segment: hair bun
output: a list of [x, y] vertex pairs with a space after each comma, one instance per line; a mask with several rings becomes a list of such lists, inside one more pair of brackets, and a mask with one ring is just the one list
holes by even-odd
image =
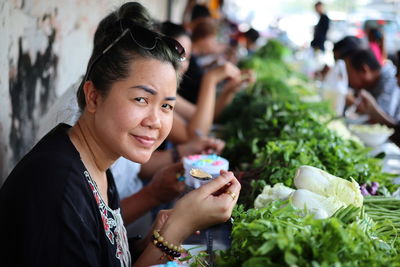
[[127, 20], [133, 23], [149, 29], [153, 29], [153, 21], [150, 15], [146, 9], [140, 4], [135, 2], [129, 2], [124, 4], [117, 10], [111, 13], [101, 20], [98, 26], [94, 36], [94, 42], [95, 46], [104, 43], [105, 40], [120, 30], [120, 20]]
[[136, 2], [129, 2], [122, 5], [117, 12], [118, 19], [124, 19], [129, 20], [133, 23], [149, 29], [153, 29], [154, 25], [154, 22], [150, 15], [145, 7], [140, 4]]

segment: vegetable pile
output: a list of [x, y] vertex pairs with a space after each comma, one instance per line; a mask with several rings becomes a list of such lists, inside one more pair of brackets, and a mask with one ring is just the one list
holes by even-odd
[[381, 159], [369, 157], [367, 148], [353, 138], [345, 139], [329, 127], [335, 114], [331, 111], [328, 104], [323, 102], [302, 102], [302, 97], [315, 95], [315, 90], [305, 78], [283, 60], [290, 52], [276, 41], [271, 41], [250, 59], [243, 63], [243, 67], [255, 69], [258, 78], [254, 85], [238, 94], [223, 115], [222, 122], [224, 126], [223, 139], [227, 142], [223, 157], [228, 158], [233, 169], [243, 171], [241, 196], [233, 215], [232, 245], [230, 249], [219, 254], [218, 266], [387, 266], [400, 266], [400, 200], [379, 196], [362, 197], [359, 184], [371, 195], [391, 194], [399, 186], [392, 184], [392, 175], [382, 172]]
[[398, 266], [400, 258], [394, 247], [378, 238], [373, 238], [373, 226], [367, 229], [360, 227], [362, 220], [347, 223], [336, 217], [322, 220], [315, 219], [311, 216], [304, 217], [298, 214], [298, 210], [289, 205], [282, 207], [285, 203], [275, 201], [265, 208], [244, 210], [243, 206], [239, 206], [234, 213], [235, 220], [232, 232], [232, 245], [230, 249], [220, 254], [218, 266], [288, 266], [292, 265], [305, 266]]

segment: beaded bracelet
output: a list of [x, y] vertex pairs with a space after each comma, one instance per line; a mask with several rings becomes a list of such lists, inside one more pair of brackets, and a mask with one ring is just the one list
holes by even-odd
[[161, 230], [154, 230], [152, 237], [153, 243], [153, 244], [164, 252], [164, 253], [173, 258], [180, 257], [182, 252], [185, 250], [180, 246], [177, 246], [171, 243], [167, 243], [169, 242], [163, 239], [165, 238], [158, 232]]

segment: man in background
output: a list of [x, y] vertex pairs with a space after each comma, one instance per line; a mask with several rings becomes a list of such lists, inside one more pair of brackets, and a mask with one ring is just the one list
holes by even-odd
[[324, 7], [322, 2], [318, 1], [315, 5], [315, 11], [319, 14], [320, 18], [314, 29], [314, 37], [311, 43], [311, 47], [317, 50], [325, 51], [325, 49], [324, 45], [329, 27], [329, 25], [330, 21], [328, 17], [324, 12]]

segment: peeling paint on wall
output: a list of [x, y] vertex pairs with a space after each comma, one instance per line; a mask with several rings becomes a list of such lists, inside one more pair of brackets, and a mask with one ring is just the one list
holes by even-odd
[[91, 39], [98, 22], [109, 10], [113, 2], [105, 0], [82, 0], [60, 1], [14, 0], [12, 1], [0, 1], [0, 36], [2, 36], [0, 44], [0, 105], [3, 109], [0, 113], [0, 186], [11, 170], [22, 157], [35, 143], [40, 118], [44, 116], [51, 105], [71, 84], [75, 83], [78, 78], [82, 74], [92, 46]]
[[18, 61], [15, 76], [11, 76], [9, 82], [9, 90], [12, 104], [11, 119], [10, 146], [12, 150], [12, 160], [16, 162], [31, 148], [34, 141], [38, 118], [43, 115], [48, 108], [51, 102], [55, 100], [54, 82], [56, 78], [56, 70], [58, 61], [58, 57], [53, 52], [53, 46], [55, 35], [55, 30], [53, 29], [51, 34], [48, 38], [48, 45], [44, 53], [37, 52], [33, 61], [30, 55], [22, 50], [22, 38], [19, 39], [18, 46], [19, 46]]

